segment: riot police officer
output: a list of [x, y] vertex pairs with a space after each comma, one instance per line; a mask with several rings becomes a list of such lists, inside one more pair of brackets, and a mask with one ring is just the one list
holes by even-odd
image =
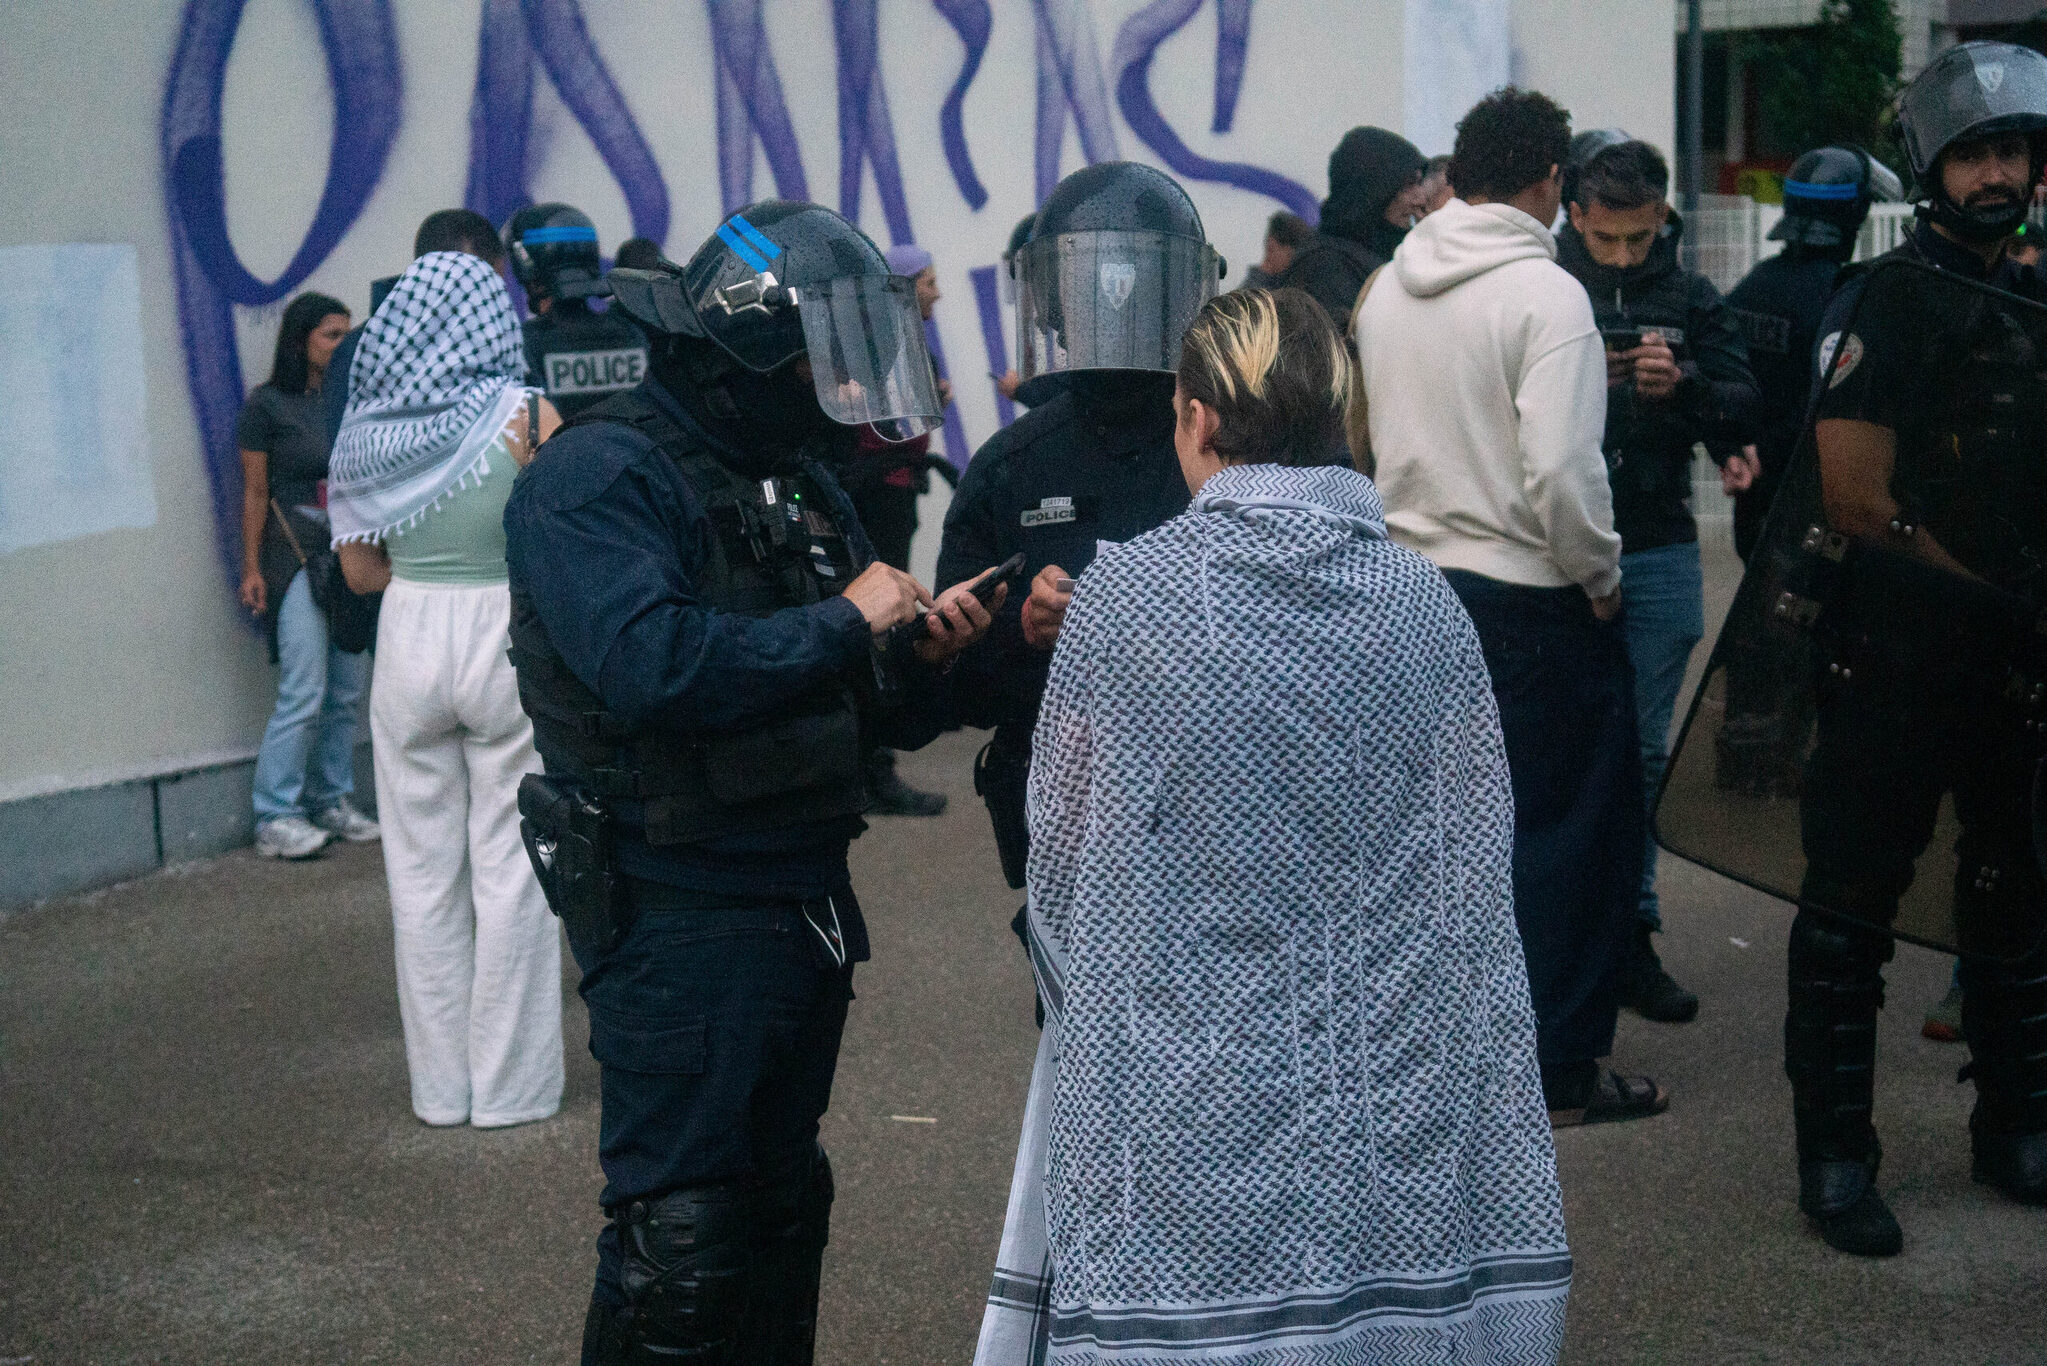
[[[936, 603], [905, 572], [877, 562], [830, 470], [862, 423], [903, 439], [932, 427], [941, 411], [913, 289], [850, 222], [816, 205], [767, 201], [730, 216], [686, 266], [615, 272], [619, 302], [661, 338], [648, 380], [566, 424], [518, 480], [506, 511], [514, 667], [546, 772], [521, 786], [529, 848], [579, 964], [602, 1081], [603, 1230], [583, 1362], [809, 1363], [833, 1183], [816, 1134], [827, 1104], [854, 971], [869, 945], [845, 861], [867, 800], [860, 758], [872, 742], [916, 748], [944, 724], [940, 667], [985, 629], [989, 615], [963, 588]], [[921, 619], [921, 641], [897, 631]]]
[[563, 203], [530, 206], [515, 213], [505, 228], [505, 250], [534, 316], [523, 325], [529, 384], [543, 389], [565, 418], [572, 417], [612, 395], [626, 391], [645, 379], [648, 361], [647, 337], [620, 311], [595, 312], [588, 300], [611, 294], [603, 274], [595, 225], [585, 214]]
[[1812, 360], [1822, 318], [1841, 270], [1851, 259], [1859, 232], [1873, 203], [1902, 200], [1904, 190], [1895, 173], [1857, 146], [1828, 146], [1806, 152], [1793, 164], [1784, 185], [1783, 216], [1767, 236], [1785, 244], [1779, 253], [1758, 262], [1727, 298], [1747, 343], [1751, 368], [1760, 391], [1755, 445], [1760, 464], [1749, 487], [1735, 496], [1734, 533], [1737, 552], [1746, 561], [1802, 431], [1812, 387]]
[[936, 580], [950, 586], [1021, 551], [1030, 584], [1028, 596], [998, 612], [987, 639], [963, 654], [950, 680], [958, 715], [966, 723], [996, 730], [977, 763], [976, 785], [990, 812], [1006, 878], [1023, 888], [1027, 839], [1023, 810], [1032, 732], [1072, 586], [1103, 544], [1131, 540], [1182, 512], [1190, 500], [1174, 449], [1172, 396], [1182, 334], [1203, 303], [1216, 292], [1222, 260], [1207, 243], [1198, 212], [1180, 185], [1159, 170], [1133, 163], [1100, 163], [1065, 177], [1043, 204], [1015, 258], [1022, 401], [1033, 408], [983, 444], [964, 473], [946, 518]]
[[[2047, 479], [2038, 462], [2047, 403], [2039, 376], [2047, 310], [1969, 282], [2040, 299], [2039, 279], [2004, 260], [2047, 157], [2047, 58], [2014, 45], [1976, 42], [1947, 50], [1918, 75], [1901, 100], [1900, 121], [1922, 208], [1908, 241], [1842, 285], [1823, 322], [1813, 428], [1824, 529], [1847, 539], [1833, 552], [1851, 577], [1821, 619], [1831, 660], [1817, 692], [1818, 740], [1804, 774], [1801, 818], [1806, 864], [1790, 945], [1785, 1067], [1793, 1085], [1802, 1207], [1831, 1246], [1864, 1256], [1896, 1253], [1903, 1235], [1875, 1185], [1880, 1149], [1871, 1116], [1876, 1017], [1904, 897], [1923, 901], [1945, 880], [1935, 867], [1914, 867], [1933, 843], [1944, 797], [1952, 794], [1957, 869], [1947, 903], [1963, 958], [1964, 1023], [1978, 1097], [1971, 1121], [1973, 1176], [2020, 1201], [2047, 1203], [2047, 958], [2035, 944], [2046, 889], [2033, 845], [2031, 785], [2040, 758], [2037, 717], [2014, 718], [2009, 699], [2028, 705], [2022, 670], [1982, 662], [2024, 645], [2047, 598]], [[2009, 609], [2019, 625], [1972, 626]]]
[[[1754, 550], [1771, 503], [1799, 445], [1813, 388], [1813, 359], [1824, 313], [1872, 203], [1901, 200], [1904, 191], [1895, 173], [1857, 146], [1830, 146], [1808, 151], [1794, 163], [1784, 186], [1784, 215], [1768, 236], [1785, 244], [1779, 253], [1758, 263], [1728, 296], [1729, 309], [1744, 335], [1760, 396], [1754, 424], [1753, 467], [1746, 470], [1748, 484], [1734, 493], [1733, 532], [1736, 551], [1747, 562]], [[1778, 679], [1756, 672], [1769, 667], [1766, 659], [1729, 660], [1726, 721], [1717, 733], [1716, 781], [1734, 790], [1795, 793], [1810, 719], [1801, 712], [1786, 716], [1775, 708], [1784, 695]], [[1723, 470], [1751, 457], [1728, 455]]]

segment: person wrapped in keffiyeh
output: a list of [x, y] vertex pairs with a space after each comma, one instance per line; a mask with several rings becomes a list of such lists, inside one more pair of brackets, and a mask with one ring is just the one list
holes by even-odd
[[465, 252], [432, 252], [413, 261], [367, 324], [351, 364], [349, 404], [330, 460], [328, 500], [333, 542], [379, 541], [419, 520], [449, 494], [486, 471], [487, 451], [523, 402], [525, 366], [522, 334], [501, 276], [491, 265]]
[[1196, 499], [1185, 514], [1131, 543], [1106, 549], [1083, 576], [1060, 632], [1035, 741], [1030, 786], [1029, 930], [1046, 1020], [976, 1366], [1130, 1362], [1551, 1366], [1560, 1354], [1570, 1270], [1523, 956], [1511, 907], [1512, 792], [1488, 674], [1472, 624], [1436, 568], [1386, 539], [1380, 498], [1343, 447], [1350, 371], [1334, 326], [1304, 293], [1244, 291], [1212, 301], [1189, 329], [1181, 363], [1176, 444]]

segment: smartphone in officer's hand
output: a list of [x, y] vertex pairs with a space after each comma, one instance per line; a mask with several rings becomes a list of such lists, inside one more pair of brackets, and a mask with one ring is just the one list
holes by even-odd
[[[1025, 555], [1019, 551], [994, 570], [986, 574], [972, 586], [969, 592], [985, 608], [991, 607], [998, 588], [1005, 583], [1012, 583], [1020, 577], [1026, 563]], [[930, 612], [920, 615], [902, 628], [908, 643], [914, 644], [927, 638], [930, 633], [929, 622]]]

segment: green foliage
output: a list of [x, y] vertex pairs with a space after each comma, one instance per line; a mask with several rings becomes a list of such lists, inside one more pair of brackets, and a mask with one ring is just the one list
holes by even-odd
[[1827, 143], [1856, 142], [1896, 169], [1904, 164], [1894, 127], [1894, 102], [1901, 83], [1902, 35], [1891, 0], [1824, 0], [1819, 23], [1808, 29], [1753, 33], [1741, 38], [1738, 50], [1756, 90], [1760, 126], [1757, 149], [1767, 155], [1790, 156]]

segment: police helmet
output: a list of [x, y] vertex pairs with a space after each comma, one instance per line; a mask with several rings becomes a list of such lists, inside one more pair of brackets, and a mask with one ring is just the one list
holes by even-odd
[[1990, 241], [2017, 228], [2029, 206], [2026, 198], [2008, 209], [1973, 212], [1948, 201], [1937, 167], [1942, 155], [1958, 143], [2009, 133], [2025, 134], [2033, 144], [2034, 174], [2037, 178], [2043, 151], [2043, 132], [2047, 132], [2047, 57], [2023, 46], [1976, 40], [1951, 47], [1929, 63], [1909, 85], [1900, 100], [1899, 122], [1905, 148], [1916, 182], [1915, 197], [1931, 202], [1935, 219], [1966, 237]]
[[1610, 148], [1633, 140], [1625, 130], [1618, 128], [1606, 128], [1585, 131], [1574, 136], [1569, 143], [1561, 179], [1562, 200], [1565, 204], [1578, 203], [1579, 180], [1583, 170], [1601, 153]]
[[1036, 213], [1024, 215], [1013, 228], [1001, 256], [1000, 282], [1002, 303], [1007, 307], [1014, 307], [1016, 301], [1016, 256], [1028, 240], [1036, 219]]
[[664, 261], [646, 270], [613, 269], [609, 277], [619, 307], [655, 332], [704, 340], [749, 372], [765, 375], [808, 355], [817, 398], [828, 417], [845, 425], [873, 424], [889, 440], [904, 440], [934, 428], [942, 411], [913, 281], [892, 274], [881, 251], [856, 226], [828, 208], [802, 202], [762, 201], [729, 215], [683, 267]]
[[1768, 234], [1768, 238], [1819, 248], [1850, 246], [1874, 202], [1902, 201], [1904, 189], [1897, 175], [1858, 146], [1834, 145], [1807, 151], [1794, 162], [1783, 185], [1783, 216]]
[[1149, 166], [1124, 161], [1088, 165], [1062, 180], [1040, 208], [1027, 241], [1017, 252], [1020, 372], [1026, 385], [1038, 376], [1084, 370], [1176, 371], [1183, 333], [1203, 304], [1215, 294], [1225, 263], [1207, 241], [1197, 209], [1176, 180]]
[[582, 298], [609, 294], [601, 267], [597, 232], [590, 217], [563, 203], [546, 203], [521, 209], [508, 221], [503, 238], [516, 280], [528, 294], [558, 299]]

